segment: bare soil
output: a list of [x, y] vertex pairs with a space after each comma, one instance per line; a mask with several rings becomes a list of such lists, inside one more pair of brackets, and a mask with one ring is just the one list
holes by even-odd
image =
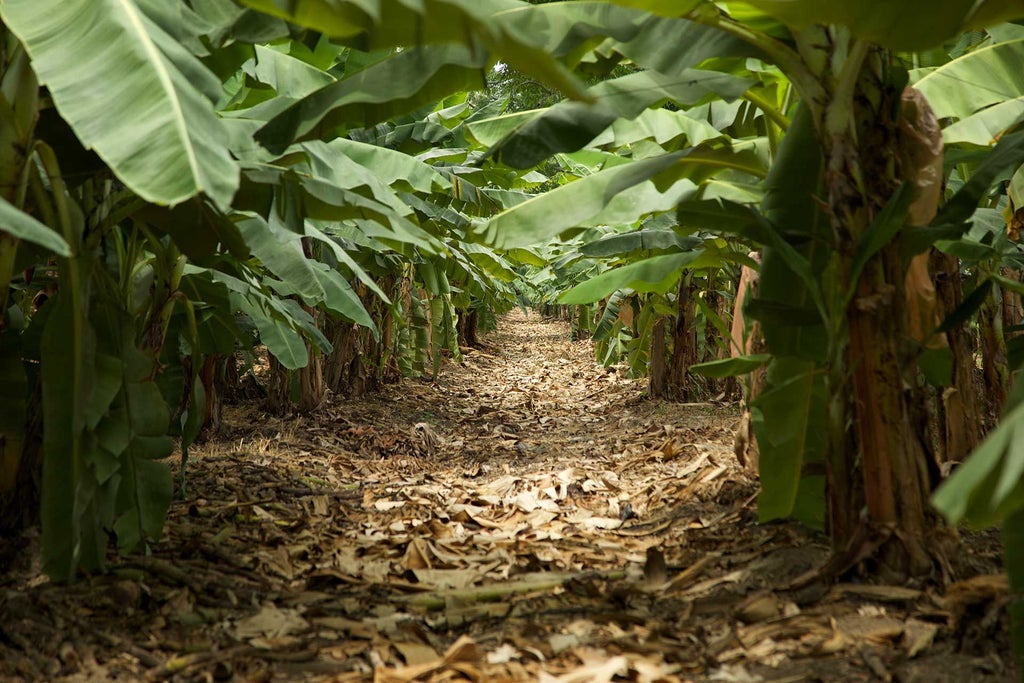
[[173, 505], [165, 534], [149, 556], [111, 557], [110, 572], [62, 586], [40, 577], [32, 556], [33, 534], [6, 545], [23, 549], [0, 578], [0, 680], [7, 681], [481, 681], [606, 682], [1015, 681], [1004, 609], [1007, 591], [996, 533], [966, 535], [954, 574], [913, 585], [813, 582], [793, 590], [794, 580], [825, 564], [827, 540], [795, 523], [757, 524], [757, 479], [740, 467], [732, 451], [736, 406], [646, 401], [643, 383], [595, 364], [589, 342], [570, 342], [566, 324], [516, 312], [460, 365], [448, 364], [435, 383], [408, 380], [362, 400], [333, 400], [312, 415], [270, 419], [254, 405], [229, 406], [224, 436], [194, 455], [188, 469], [187, 498]]

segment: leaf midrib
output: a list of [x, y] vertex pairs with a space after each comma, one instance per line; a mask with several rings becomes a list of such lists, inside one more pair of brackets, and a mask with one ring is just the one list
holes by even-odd
[[129, 0], [112, 0], [123, 8], [145, 51], [150, 58], [160, 82], [168, 96], [173, 110], [174, 126], [183, 146], [195, 186], [202, 189], [197, 159], [193, 149], [191, 140], [184, 126], [185, 116], [180, 104], [177, 92], [164, 63], [162, 55], [153, 43], [134, 3]]

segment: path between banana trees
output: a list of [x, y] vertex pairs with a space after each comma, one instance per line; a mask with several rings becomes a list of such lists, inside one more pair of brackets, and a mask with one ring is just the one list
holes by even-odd
[[643, 383], [595, 364], [589, 342], [571, 342], [566, 324], [516, 312], [459, 366], [446, 365], [436, 383], [409, 380], [360, 401], [334, 400], [309, 417], [267, 418], [253, 406], [229, 407], [227, 439], [206, 446], [191, 462], [187, 499], [174, 504], [164, 537], [149, 557], [112, 558], [112, 572], [68, 586], [51, 586], [25, 566], [6, 572], [0, 598], [0, 680], [349, 681], [561, 681], [567, 683], [710, 681], [1012, 681], [999, 597], [997, 538], [981, 537], [973, 541], [975, 577], [940, 594], [927, 586], [821, 585], [792, 589], [793, 581], [826, 561], [825, 541], [793, 524], [756, 525], [756, 481], [738, 465], [731, 449], [737, 407], [645, 401]]

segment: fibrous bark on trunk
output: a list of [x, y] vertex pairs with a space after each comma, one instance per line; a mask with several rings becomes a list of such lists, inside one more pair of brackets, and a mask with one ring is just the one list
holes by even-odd
[[199, 373], [206, 399], [206, 408], [202, 432], [208, 437], [216, 434], [220, 431], [226, 382], [225, 379], [225, 369], [228, 363], [234, 364], [234, 356], [223, 357], [218, 354], [209, 354], [204, 359]]
[[283, 415], [290, 409], [290, 371], [282, 365], [273, 355], [268, 355], [269, 369], [267, 380], [267, 390], [266, 407], [269, 413], [276, 415]]
[[[852, 428], [841, 441], [834, 440], [827, 473], [831, 499], [829, 520], [835, 549], [852, 565], [865, 556], [873, 556], [880, 572], [893, 578], [928, 574], [934, 565], [928, 542], [937, 519], [926, 506], [930, 491], [929, 454], [917, 408], [924, 403], [917, 377], [911, 318], [906, 292], [906, 273], [898, 242], [890, 241], [868, 260], [854, 284], [855, 295], [847, 312], [849, 339], [843, 366], [849, 369]], [[940, 139], [938, 124], [922, 96], [909, 89], [902, 98], [869, 68], [865, 70], [870, 81], [858, 84], [850, 120], [855, 127], [844, 135], [826, 136], [826, 180], [833, 227], [846, 268], [851, 267], [855, 251], [875, 218], [905, 179], [915, 184], [915, 200], [932, 191], [931, 182], [920, 182], [921, 157], [935, 154], [932, 140]], [[842, 397], [844, 376], [832, 376], [832, 392]], [[855, 504], [862, 489], [866, 518]], [[839, 410], [833, 419], [846, 420], [846, 410]], [[875, 54], [867, 62], [883, 67]], [[833, 430], [843, 433], [842, 426], [833, 422]]]
[[648, 393], [651, 398], [664, 398], [666, 389], [666, 373], [667, 369], [666, 358], [667, 351], [666, 346], [666, 326], [664, 317], [659, 316], [652, 327], [649, 366], [649, 389]]
[[691, 276], [684, 276], [680, 282], [677, 295], [677, 310], [672, 329], [672, 351], [666, 387], [667, 395], [674, 400], [683, 401], [691, 400], [691, 393], [689, 367], [697, 363], [697, 337], [694, 323], [695, 315], [695, 305], [692, 299], [693, 294]]
[[[943, 447], [940, 460], [947, 462], [960, 462], [980, 444], [980, 426], [982, 422], [980, 409], [979, 392], [974, 354], [974, 339], [965, 323], [947, 330], [946, 335], [953, 361], [952, 384], [941, 392], [942, 415], [940, 433]], [[931, 258], [932, 269], [935, 275], [936, 288], [942, 310], [947, 313], [955, 310], [963, 301], [963, 290], [959, 259], [955, 256], [935, 251]]]
[[478, 319], [478, 311], [475, 309], [460, 310], [457, 325], [459, 343], [463, 346], [468, 347], [474, 347], [478, 345], [477, 333]]
[[[748, 266], [742, 266], [734, 304], [730, 340], [730, 355], [734, 357], [764, 353], [766, 348], [759, 321], [753, 320], [748, 327], [743, 308], [746, 301], [756, 296], [759, 279], [759, 272]], [[749, 405], [765, 388], [767, 369], [762, 366], [748, 375], [743, 380], [741, 405], [744, 410], [734, 436], [734, 452], [741, 465], [748, 469], [756, 472], [759, 465], [759, 454], [752, 424]], [[760, 253], [751, 251], [748, 256], [760, 264]]]
[[989, 299], [980, 307], [978, 315], [978, 325], [980, 333], [983, 377], [989, 412], [999, 415], [1006, 400], [1009, 380], [1005, 342], [1002, 329], [1001, 305]]

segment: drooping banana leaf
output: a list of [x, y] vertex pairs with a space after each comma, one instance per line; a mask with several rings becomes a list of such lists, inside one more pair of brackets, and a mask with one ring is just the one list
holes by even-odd
[[5, 199], [0, 196], [0, 231], [6, 232], [18, 238], [41, 246], [61, 256], [70, 256], [70, 247], [59, 233], [20, 210]]
[[753, 5], [791, 26], [799, 28], [814, 24], [838, 24], [848, 27], [857, 38], [895, 49], [911, 51], [931, 48], [969, 28], [978, 28], [1021, 17], [1020, 4], [1012, 0], [947, 0], [937, 3], [927, 0], [831, 0], [827, 3], [816, 0], [747, 0]]
[[[692, 105], [713, 94], [730, 101], [740, 96], [755, 82], [720, 72], [693, 69], [669, 76], [650, 71], [642, 71], [600, 83], [586, 91], [594, 103], [565, 101], [540, 111], [520, 124], [487, 151], [502, 162], [516, 168], [527, 168], [535, 165], [554, 153], [574, 151], [583, 147], [618, 119], [633, 119], [650, 107], [662, 102], [670, 101], [681, 106]], [[522, 118], [514, 113], [515, 120]]]
[[322, 304], [327, 308], [345, 319], [376, 331], [376, 326], [358, 297], [337, 270], [328, 269], [326, 265], [305, 256], [302, 249], [301, 235], [279, 228], [257, 216], [252, 216], [235, 222], [255, 257], [259, 259], [267, 269], [281, 280], [280, 284], [272, 285], [280, 295], [298, 295], [311, 306]]
[[987, 147], [993, 145], [1007, 129], [1024, 120], [1024, 96], [1005, 101], [978, 112], [943, 129], [943, 139], [946, 145], [960, 144], [964, 143]]
[[[758, 297], [749, 303], [781, 304], [791, 309], [803, 310], [807, 315], [792, 317], [794, 324], [786, 324], [782, 319], [762, 320], [762, 330], [770, 352], [777, 355], [824, 360], [827, 347], [827, 332], [818, 307], [817, 282], [832, 253], [830, 228], [827, 217], [814, 200], [818, 192], [822, 160], [807, 107], [801, 107], [781, 145], [770, 175], [766, 181], [761, 211], [767, 219], [777, 226], [763, 251]], [[805, 320], [819, 318], [818, 324], [808, 325]]]
[[939, 119], [952, 118], [963, 120], [975, 113], [995, 105], [1024, 96], [1024, 38], [1000, 43], [978, 49], [926, 73], [918, 72], [921, 76], [912, 84], [923, 93]]
[[674, 111], [663, 108], [648, 108], [633, 119], [618, 119], [590, 142], [589, 146], [615, 149], [644, 140], [650, 139], [663, 146], [678, 139], [685, 139], [691, 147], [706, 141], [722, 137], [722, 133], [705, 121], [692, 117], [685, 111]]
[[143, 198], [157, 203], [176, 204], [201, 192], [206, 194], [221, 208], [227, 207], [239, 184], [239, 170], [228, 152], [226, 134], [212, 107], [221, 90], [219, 80], [197, 59], [148, 17], [133, 0], [5, 0], [0, 6], [2, 21], [25, 45], [41, 83], [48, 87], [57, 108], [84, 146], [94, 150], [129, 187]]
[[[490, 219], [480, 231], [485, 242], [501, 248], [531, 245], [548, 239], [575, 227], [586, 225], [607, 208], [619, 194], [651, 178], [659, 187], [671, 188], [682, 179], [698, 182], [728, 168], [755, 175], [765, 173], [760, 161], [752, 150], [706, 144], [682, 151], [613, 167], [569, 183], [511, 208]], [[636, 204], [633, 221], [651, 212], [651, 207]], [[618, 222], [629, 222], [624, 215], [617, 215]], [[676, 201], [680, 201], [687, 195], [685, 191]]]
[[242, 66], [242, 71], [254, 79], [270, 87], [281, 97], [297, 99], [337, 81], [331, 74], [275, 49], [256, 44], [254, 58]]
[[281, 153], [294, 141], [309, 138], [342, 126], [360, 127], [370, 125], [434, 102], [456, 90], [476, 90], [484, 88], [483, 70], [489, 61], [488, 53], [479, 46], [475, 49], [458, 45], [422, 45], [398, 53], [342, 80], [325, 86], [292, 104], [272, 117], [256, 134], [257, 141], [275, 153]]
[[329, 148], [337, 151], [374, 174], [387, 184], [399, 190], [426, 193], [441, 192], [450, 188], [450, 182], [431, 166], [416, 158], [394, 150], [341, 138], [326, 143]]
[[766, 388], [756, 397], [751, 406], [751, 418], [757, 438], [760, 456], [759, 467], [762, 484], [758, 502], [758, 517], [763, 521], [785, 518], [797, 513], [802, 522], [820, 529], [824, 518], [823, 481], [811, 482], [801, 477], [803, 463], [823, 460], [827, 447], [827, 425], [828, 400], [823, 373], [811, 362], [793, 358], [775, 358], [769, 367]]
[[670, 229], [658, 229], [652, 228], [633, 231], [622, 234], [614, 234], [593, 242], [586, 243], [579, 248], [582, 254], [594, 258], [603, 258], [624, 255], [644, 251], [688, 251], [699, 245], [703, 240], [697, 237], [689, 236], [682, 236]]
[[676, 286], [683, 268], [706, 267], [721, 262], [720, 256], [709, 254], [700, 248], [692, 251], [666, 254], [643, 259], [602, 273], [570, 289], [559, 296], [558, 303], [569, 304], [583, 304], [598, 301], [618, 290], [628, 288], [638, 292], [651, 292], [664, 293]]

